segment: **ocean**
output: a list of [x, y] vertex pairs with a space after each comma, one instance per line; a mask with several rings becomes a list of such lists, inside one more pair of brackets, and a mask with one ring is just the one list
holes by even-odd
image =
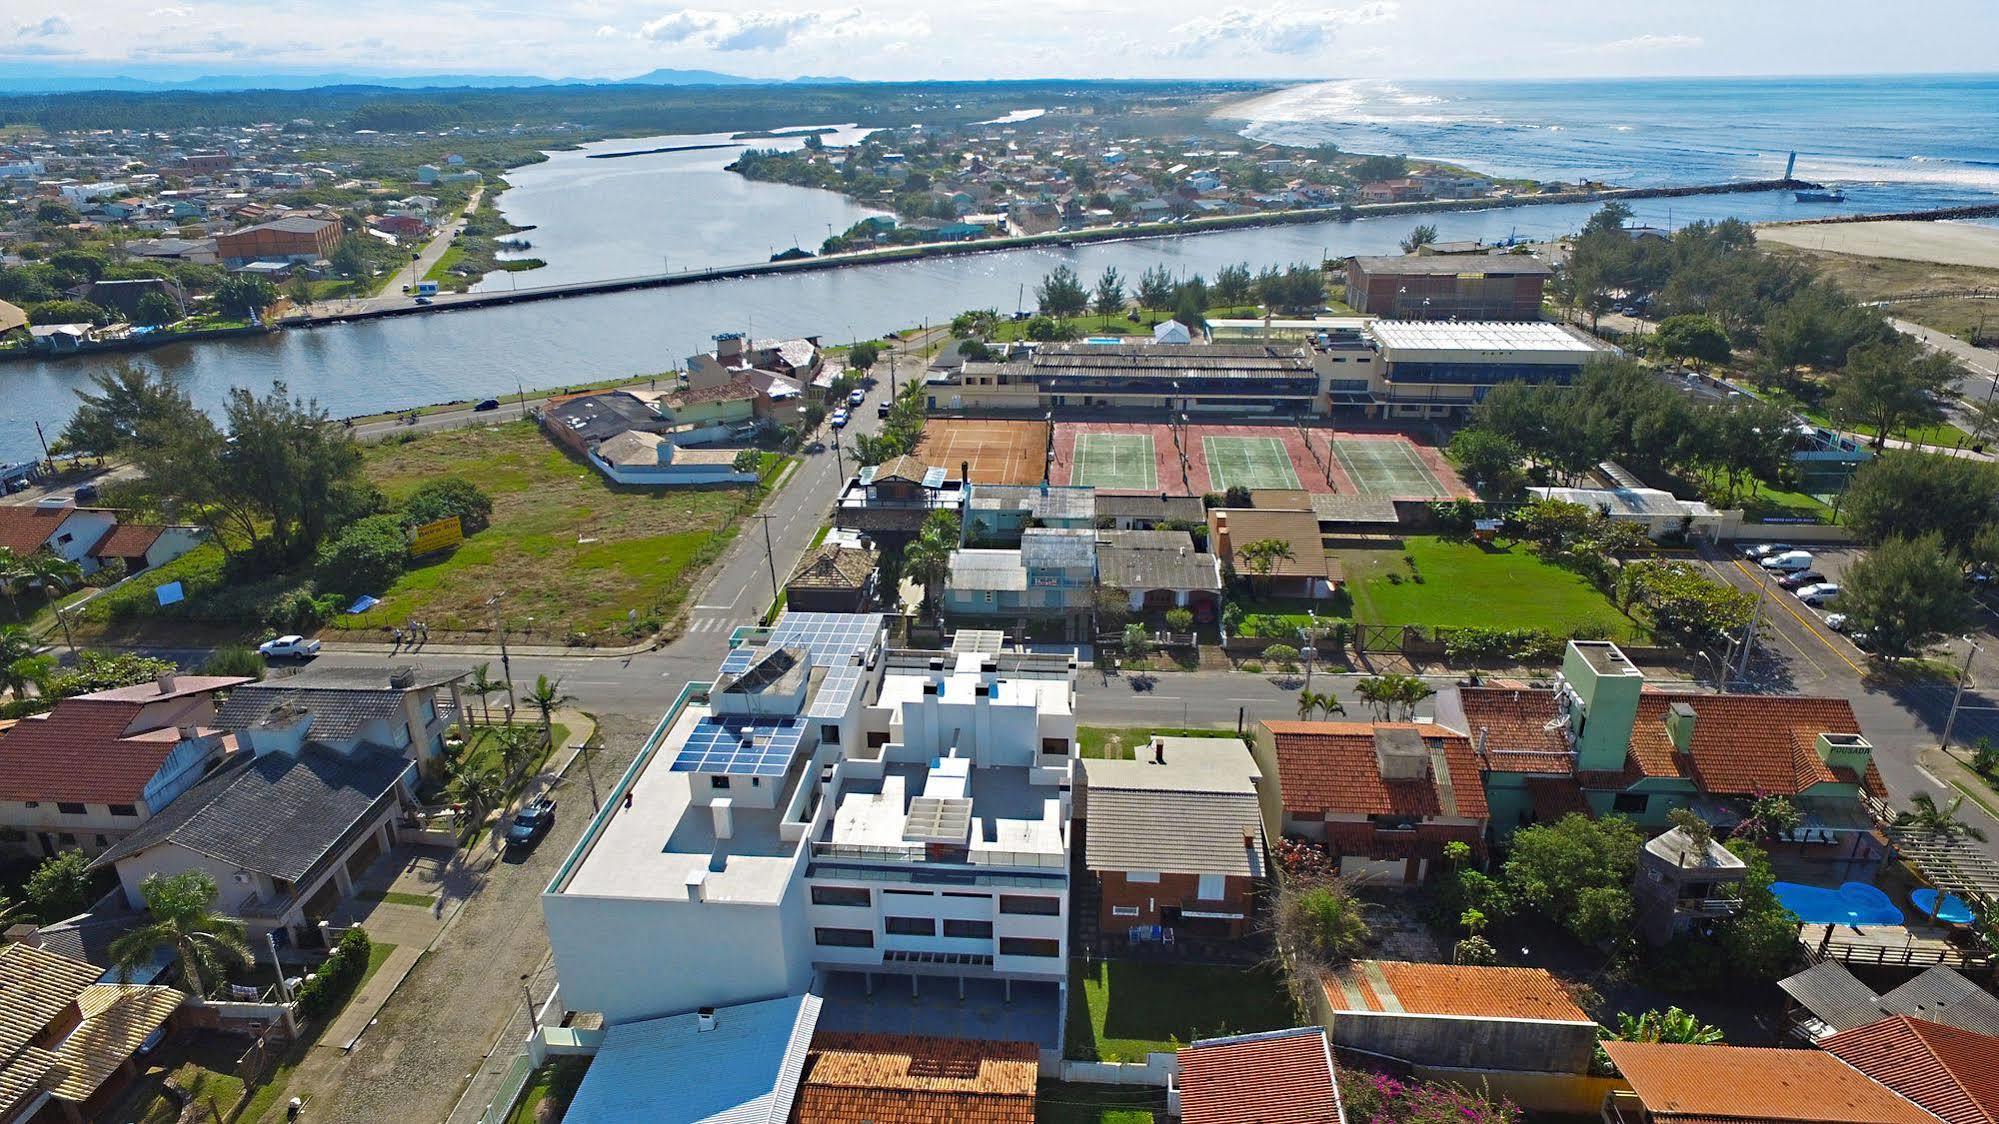
[[1234, 108], [1250, 137], [1290, 145], [1336, 144], [1347, 151], [1403, 154], [1458, 163], [1478, 171], [1510, 178], [1600, 180], [1627, 187], [1706, 184], [1780, 177], [1789, 153], [1796, 152], [1798, 178], [1845, 187], [1851, 211], [1888, 211], [1999, 202], [1999, 76], [1883, 76], [1824, 78], [1637, 79], [1545, 81], [1418, 81], [1346, 80], [1292, 87]]

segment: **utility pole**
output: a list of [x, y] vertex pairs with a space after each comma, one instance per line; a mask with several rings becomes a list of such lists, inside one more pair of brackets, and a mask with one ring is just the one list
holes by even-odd
[[1939, 744], [1939, 750], [1947, 750], [1950, 742], [1956, 718], [1960, 710], [1961, 701], [1967, 685], [1970, 666], [1974, 655], [1980, 650], [1977, 644], [1970, 641], [1967, 636], [1967, 652], [1962, 666], [1950, 709]]
[[49, 472], [53, 473], [53, 462], [41, 421], [37, 420], [35, 424], [36, 432], [44, 453], [44, 460], [46, 468]]
[[[769, 530], [769, 523], [773, 516], [768, 513], [758, 513], [753, 517], [762, 521], [767, 553], [767, 561], [771, 583], [772, 593], [772, 606], [774, 610], [779, 594], [779, 584], [775, 568], [774, 551]], [[765, 618], [770, 614], [766, 613]]]
[[502, 605], [503, 593], [494, 593], [486, 603], [494, 609], [496, 624], [498, 631], [503, 674], [509, 700], [508, 707], [508, 717], [510, 722], [517, 707], [514, 684], [511, 676], [510, 663]]
[[594, 772], [591, 760], [592, 743], [598, 735], [595, 730], [578, 748], [581, 755], [593, 806], [593, 815], [602, 809], [598, 792], [594, 779]]

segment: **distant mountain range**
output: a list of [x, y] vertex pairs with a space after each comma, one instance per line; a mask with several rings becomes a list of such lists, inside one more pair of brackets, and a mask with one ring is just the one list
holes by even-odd
[[552, 79], [538, 76], [445, 74], [419, 75], [376, 75], [352, 73], [210, 75], [184, 79], [162, 79], [123, 75], [94, 75], [57, 72], [26, 74], [15, 72], [0, 74], [0, 93], [23, 94], [99, 91], [130, 92], [218, 92], [263, 89], [299, 90], [339, 86], [362, 86], [394, 89], [479, 88], [483, 89], [616, 85], [705, 86], [760, 86], [794, 84], [852, 84], [854, 79], [834, 76], [801, 76], [787, 79], [749, 77], [705, 70], [656, 69], [630, 78], [572, 78]]

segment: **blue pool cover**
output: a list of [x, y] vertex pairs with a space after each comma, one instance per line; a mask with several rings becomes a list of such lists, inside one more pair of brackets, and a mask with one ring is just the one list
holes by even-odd
[[1775, 882], [1770, 887], [1772, 892], [1787, 909], [1802, 922], [1813, 924], [1878, 925], [1900, 925], [1906, 918], [1884, 891], [1866, 883], [1846, 882], [1837, 889], [1789, 882]]
[[1934, 915], [1937, 920], [1952, 924], [1972, 924], [1973, 917], [1968, 905], [1955, 894], [1945, 895], [1941, 910], [1937, 906], [1937, 890], [1929, 888], [1922, 888], [1911, 892], [1911, 899], [1917, 911], [1926, 919]]

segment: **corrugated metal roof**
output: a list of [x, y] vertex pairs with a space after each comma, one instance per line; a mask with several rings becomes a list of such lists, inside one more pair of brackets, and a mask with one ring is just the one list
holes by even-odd
[[1936, 1124], [1933, 1116], [1829, 1054], [1814, 1050], [1610, 1041], [1602, 1044], [1656, 1124], [1676, 1124], [1693, 1119], [1722, 1119], [1753, 1124]]
[[999, 550], [969, 549], [955, 551], [950, 554], [950, 571], [946, 584], [951, 589], [978, 591], [1017, 591], [1027, 589], [1027, 575], [1018, 550]]
[[1855, 1028], [1875, 1021], [1881, 1017], [1880, 997], [1837, 960], [1825, 960], [1780, 981], [1779, 986], [1789, 997], [1836, 1031]]
[[1023, 532], [1020, 554], [1023, 565], [1031, 569], [1054, 568], [1067, 569], [1093, 566], [1096, 544], [1096, 531], [1086, 528], [1030, 528]]
[[1821, 1048], [1952, 1124], [1992, 1124], [1999, 1119], [1999, 1038], [1903, 1016], [1898, 1016], [1837, 1034], [1820, 1043]]
[[720, 1008], [712, 1030], [700, 1031], [697, 1013], [689, 1013], [611, 1026], [563, 1118], [567, 1124], [623, 1124], [639, 1120], [668, 1124], [782, 1124], [789, 1116], [820, 1009], [820, 998], [809, 994]]

